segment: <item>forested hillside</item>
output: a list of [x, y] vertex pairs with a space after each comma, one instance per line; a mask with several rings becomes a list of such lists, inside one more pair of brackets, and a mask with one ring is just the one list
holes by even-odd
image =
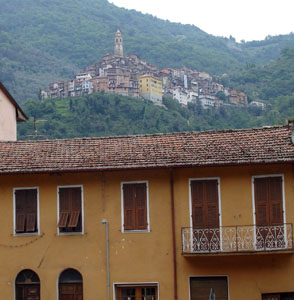
[[123, 32], [125, 53], [134, 54], [154, 64], [159, 68], [166, 67], [173, 67], [177, 68], [185, 66], [214, 74], [230, 73], [235, 70], [240, 70], [245, 66], [254, 63], [266, 63], [271, 59], [277, 57], [281, 48], [287, 45], [294, 45], [294, 35], [289, 35], [274, 37], [269, 37], [265, 41], [239, 44], [232, 38], [215, 37], [204, 32], [195, 26], [179, 24], [161, 20], [150, 15], [145, 15], [138, 12], [117, 7], [105, 0], [69, 0], [65, 1], [53, 0], [0, 0], [0, 80], [4, 83], [15, 98], [22, 103], [29, 98], [36, 98], [40, 88], [47, 87], [48, 83], [54, 80], [67, 79], [71, 77], [73, 73], [83, 69], [92, 63], [98, 60], [107, 52], [113, 52], [113, 40], [114, 34], [118, 28]]
[[[267, 125], [284, 124], [286, 115], [294, 117], [294, 101], [293, 97], [286, 103], [293, 108], [286, 110], [280, 114], [276, 114], [269, 110], [262, 111], [260, 108], [252, 107], [237, 107], [223, 106], [219, 109], [210, 109], [204, 110], [200, 104], [189, 105], [188, 108], [181, 107], [175, 100], [167, 98], [163, 102], [166, 108], [155, 106], [150, 102], [122, 96], [99, 93], [81, 98], [55, 99], [44, 102], [33, 100], [26, 102], [24, 109], [28, 116], [31, 116], [30, 121], [19, 125], [19, 139], [67, 138], [80, 137], [120, 135], [151, 133], [159, 133], [200, 130], [257, 127]], [[36, 122], [38, 136], [35, 136], [34, 129], [33, 117], [40, 121]]]

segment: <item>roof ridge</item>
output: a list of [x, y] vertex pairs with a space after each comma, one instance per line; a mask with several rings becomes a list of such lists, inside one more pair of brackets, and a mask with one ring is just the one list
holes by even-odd
[[29, 140], [7, 141], [0, 141], [0, 143], [4, 142], [5, 143], [18, 143], [29, 142], [36, 143], [41, 142], [62, 141], [85, 140], [94, 140], [101, 139], [99, 140], [112, 139], [129, 138], [140, 137], [173, 136], [193, 134], [200, 135], [206, 134], [223, 133], [238, 132], [258, 130], [262, 130], [288, 127], [288, 125], [275, 125], [273, 126], [254, 127], [250, 128], [230, 129], [224, 129], [218, 130], [214, 129], [201, 131], [191, 131], [171, 132], [165, 133], [135, 134], [121, 135], [111, 136], [89, 137], [64, 138], [62, 139], [53, 139], [33, 140]]

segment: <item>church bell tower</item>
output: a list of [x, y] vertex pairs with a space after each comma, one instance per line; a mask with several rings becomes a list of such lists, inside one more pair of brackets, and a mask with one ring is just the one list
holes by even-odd
[[114, 43], [115, 47], [114, 45], [114, 54], [119, 56], [123, 56], [123, 40], [122, 35], [120, 31], [121, 30], [117, 30], [116, 35], [115, 33]]

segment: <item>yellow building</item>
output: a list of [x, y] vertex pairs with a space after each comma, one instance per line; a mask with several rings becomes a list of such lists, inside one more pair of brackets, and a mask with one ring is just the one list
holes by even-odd
[[294, 267], [293, 244], [294, 202], [293, 174], [294, 150], [290, 126], [281, 126], [256, 129], [200, 132], [84, 139], [7, 142], [0, 142], [0, 178], [1, 212], [0, 225], [1, 299], [32, 300], [83, 300], [105, 299], [122, 300], [196, 300], [200, 299], [235, 300], [277, 300], [294, 299]]
[[155, 77], [151, 75], [144, 75], [139, 77], [140, 92], [140, 96], [155, 103], [156, 104], [162, 104], [162, 88], [163, 90], [162, 84], [162, 80], [159, 78]]

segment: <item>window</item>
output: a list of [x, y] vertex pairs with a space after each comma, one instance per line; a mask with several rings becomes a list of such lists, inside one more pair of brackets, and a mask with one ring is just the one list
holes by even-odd
[[15, 282], [15, 290], [16, 300], [40, 300], [40, 282], [39, 278], [37, 274], [31, 270], [22, 270], [17, 276]]
[[72, 187], [59, 187], [58, 190], [59, 200], [58, 223], [59, 233], [83, 233], [83, 227], [82, 204], [82, 186], [74, 186]]
[[283, 224], [283, 206], [282, 183], [282, 176], [270, 176], [266, 177], [254, 177], [254, 188], [255, 208], [256, 226], [270, 225], [279, 225]]
[[123, 231], [130, 231], [134, 230], [141, 231], [145, 231], [149, 230], [148, 217], [149, 219], [148, 212], [148, 203], [147, 186], [147, 182], [138, 182], [136, 183], [122, 183], [122, 217]]
[[284, 223], [283, 191], [283, 176], [274, 176], [258, 176], [254, 177], [254, 208], [255, 226], [256, 224], [255, 235], [256, 249], [281, 249], [287, 247], [287, 230]]
[[70, 268], [65, 270], [60, 274], [59, 281], [59, 300], [83, 300], [83, 280], [82, 276], [79, 272], [75, 270]]
[[14, 191], [14, 224], [16, 234], [30, 233], [38, 233], [38, 188], [15, 188]]
[[217, 276], [213, 277], [191, 277], [190, 280], [190, 299], [193, 300], [214, 299], [221, 300], [228, 300], [228, 280], [226, 276]]
[[262, 296], [262, 300], [294, 300], [294, 293], [276, 293], [272, 294], [263, 294]]
[[143, 284], [141, 285], [116, 285], [116, 300], [157, 300], [158, 298], [158, 293], [157, 284]]
[[208, 179], [196, 179], [190, 181], [191, 197], [191, 211], [193, 234], [194, 245], [193, 246], [195, 251], [208, 252], [215, 251], [220, 251], [220, 213], [219, 202], [218, 179], [210, 178]]

